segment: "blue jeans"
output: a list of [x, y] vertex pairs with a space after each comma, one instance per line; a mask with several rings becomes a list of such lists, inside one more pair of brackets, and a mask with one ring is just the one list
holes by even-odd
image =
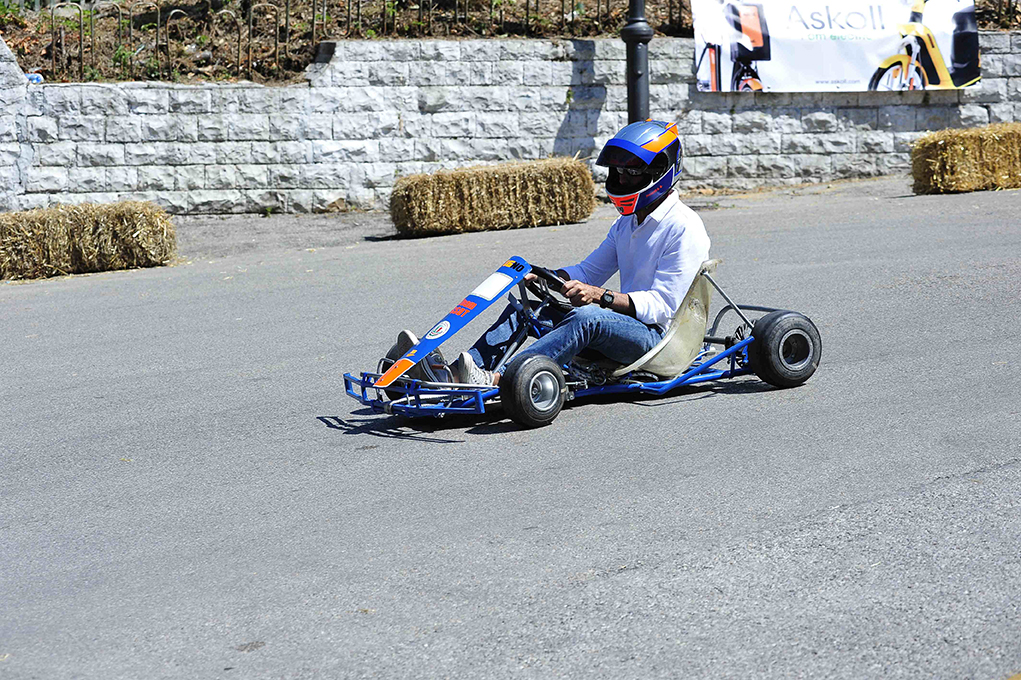
[[[654, 347], [663, 337], [659, 329], [645, 324], [632, 317], [592, 304], [574, 308], [566, 314], [550, 307], [544, 308], [539, 314], [540, 319], [551, 321], [555, 324], [554, 329], [518, 353], [517, 356], [539, 354], [547, 356], [562, 365], [586, 348], [598, 351], [607, 358], [625, 365], [632, 363]], [[478, 366], [492, 371], [520, 327], [521, 319], [512, 306], [508, 305], [499, 318], [468, 351]]]

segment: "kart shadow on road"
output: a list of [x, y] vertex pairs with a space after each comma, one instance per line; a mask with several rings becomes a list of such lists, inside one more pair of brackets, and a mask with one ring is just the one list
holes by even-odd
[[368, 409], [361, 409], [351, 415], [371, 415], [376, 417], [356, 419], [345, 419], [338, 416], [319, 416], [315, 418], [328, 428], [350, 435], [367, 435], [390, 439], [398, 439], [443, 444], [465, 443], [463, 439], [459, 440], [428, 436], [434, 432], [449, 428], [449, 424], [439, 421], [419, 422], [424, 419], [408, 419], [395, 416], [381, 416]]
[[502, 409], [498, 407], [482, 415], [452, 415], [442, 419], [432, 418], [405, 418], [397, 416], [383, 416], [369, 409], [362, 409], [352, 412], [351, 416], [367, 416], [358, 419], [335, 416], [319, 416], [315, 418], [328, 428], [340, 431], [344, 434], [373, 436], [385, 438], [444, 444], [465, 443], [465, 439], [451, 439], [437, 435], [449, 430], [458, 430], [466, 434], [479, 435], [497, 434], [521, 430], [519, 426], [504, 415]]
[[[385, 438], [443, 444], [465, 443], [465, 439], [450, 439], [438, 435], [450, 430], [457, 430], [469, 435], [491, 435], [517, 431], [522, 428], [505, 416], [500, 407], [481, 415], [454, 415], [443, 419], [425, 418], [404, 418], [397, 416], [383, 416], [369, 409], [362, 409], [352, 412], [351, 416], [366, 416], [355, 419], [336, 416], [319, 416], [315, 418], [328, 428], [350, 435], [366, 435]], [[584, 398], [580, 401], [567, 403], [564, 409], [583, 408], [587, 405], [608, 404], [627, 402], [643, 407], [659, 407], [703, 399], [718, 395], [759, 393], [777, 389], [756, 380], [738, 380], [724, 383], [708, 383], [684, 388], [666, 396], [634, 394], [614, 394]]]
[[450, 439], [438, 435], [448, 430], [456, 430], [475, 435], [486, 434], [495, 434], [520, 430], [520, 426], [507, 419], [499, 407], [492, 411], [482, 415], [453, 415], [442, 419], [428, 418], [404, 418], [396, 416], [383, 416], [368, 409], [361, 409], [352, 413], [352, 416], [371, 416], [357, 419], [350, 418], [346, 419], [339, 416], [317, 416], [317, 420], [328, 428], [340, 431], [344, 434], [377, 436], [377, 437], [442, 444], [465, 443], [465, 439]]

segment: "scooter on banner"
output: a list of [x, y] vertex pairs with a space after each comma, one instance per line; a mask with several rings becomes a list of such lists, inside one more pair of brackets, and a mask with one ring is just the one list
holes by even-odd
[[933, 33], [922, 23], [925, 4], [930, 0], [915, 0], [908, 23], [897, 26], [903, 39], [896, 54], [883, 60], [871, 78], [868, 89], [873, 91], [938, 89], [951, 89], [964, 87], [978, 82], [981, 78], [977, 23], [973, 4], [953, 15], [954, 25], [950, 69], [946, 65]]
[[[718, 0], [727, 27], [721, 32], [733, 37], [730, 41], [730, 58], [733, 66], [729, 91], [742, 92], [764, 91], [764, 87], [758, 73], [755, 62], [770, 60], [770, 45], [768, 29], [761, 4], [747, 4]], [[708, 78], [699, 78], [699, 90], [717, 92], [722, 90], [721, 66], [722, 40], [718, 37], [712, 39], [703, 33], [701, 37], [705, 45], [696, 64], [696, 74], [702, 73], [702, 65], [708, 57]]]
[[734, 65], [730, 88], [736, 92], [762, 91], [764, 87], [755, 66], [756, 62], [769, 61], [771, 56], [769, 35], [762, 4], [740, 4], [729, 2], [725, 9], [727, 22], [741, 36], [730, 44], [731, 59]]
[[[720, 60], [721, 48], [719, 43], [713, 41], [703, 34], [699, 36], [705, 44], [695, 66], [696, 77], [699, 91], [721, 92], [721, 67]], [[706, 78], [701, 77], [703, 65], [709, 70]], [[708, 57], [708, 63], [705, 62]]]

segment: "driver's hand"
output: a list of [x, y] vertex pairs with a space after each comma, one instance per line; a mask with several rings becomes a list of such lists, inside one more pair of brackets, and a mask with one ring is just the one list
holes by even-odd
[[568, 298], [573, 306], [578, 307], [598, 302], [602, 295], [604, 289], [586, 284], [573, 279], [565, 282], [562, 292], [563, 296]]

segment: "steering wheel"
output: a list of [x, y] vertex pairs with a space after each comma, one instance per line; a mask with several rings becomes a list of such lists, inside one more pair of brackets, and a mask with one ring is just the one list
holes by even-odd
[[565, 313], [574, 309], [570, 302], [560, 296], [560, 292], [566, 282], [552, 270], [538, 265], [532, 265], [531, 270], [538, 277], [536, 281], [531, 281], [526, 284], [527, 289], [542, 302], [546, 302], [553, 307]]

